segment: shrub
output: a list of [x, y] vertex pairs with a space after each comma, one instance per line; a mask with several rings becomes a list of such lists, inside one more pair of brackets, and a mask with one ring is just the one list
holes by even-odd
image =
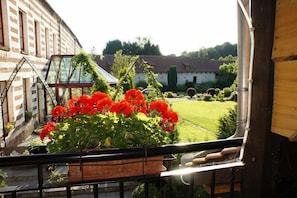
[[217, 95], [216, 100], [220, 101], [224, 101], [224, 95], [223, 91], [220, 91]]
[[[141, 184], [137, 186], [132, 192], [132, 198], [144, 198], [145, 196], [145, 185], [143, 184]], [[161, 194], [159, 190], [156, 186], [155, 184], [151, 183], [149, 183], [148, 186], [149, 191], [148, 192], [148, 197], [153, 198], [157, 198], [161, 197]]]
[[25, 122], [28, 122], [32, 117], [32, 112], [26, 111], [25, 112]]
[[237, 104], [234, 109], [229, 109], [229, 110], [228, 114], [223, 116], [219, 118], [218, 135], [218, 139], [222, 139], [227, 138], [234, 134], [234, 133], [236, 129], [237, 111]]
[[186, 81], [185, 86], [184, 84], [185, 88], [195, 87], [193, 86], [195, 85], [194, 82], [192, 82]]
[[177, 73], [176, 66], [170, 66], [170, 67], [167, 74], [168, 86], [171, 89], [169, 90], [176, 91], [177, 79]]
[[221, 90], [218, 88], [217, 89], [216, 87], [215, 92], [217, 96], [219, 94]]
[[143, 89], [147, 87], [147, 82], [145, 80], [141, 80], [135, 84], [135, 87], [141, 87]]
[[208, 81], [210, 82], [206, 82], [196, 85], [195, 87], [198, 93], [205, 93], [207, 90], [208, 89], [212, 87], [215, 87], [214, 84], [215, 86], [215, 82], [213, 81]]
[[223, 90], [224, 93], [224, 97], [229, 97], [231, 95], [232, 91], [229, 87], [225, 87]]
[[166, 98], [176, 98], [177, 96], [178, 95], [173, 92], [169, 91], [170, 92], [167, 92], [164, 94]]
[[233, 101], [237, 102], [237, 92], [232, 92], [229, 97], [225, 98], [226, 101]]
[[209, 94], [204, 94], [203, 97], [203, 101], [212, 101], [213, 99], [211, 95]]
[[191, 97], [192, 98], [196, 93], [196, 89], [194, 88], [188, 88], [187, 91], [187, 95]]
[[211, 88], [207, 89], [207, 94], [209, 94], [213, 97], [216, 93], [216, 90], [214, 88]]
[[185, 92], [187, 88], [186, 89], [185, 85], [177, 85], [176, 88], [176, 92]]

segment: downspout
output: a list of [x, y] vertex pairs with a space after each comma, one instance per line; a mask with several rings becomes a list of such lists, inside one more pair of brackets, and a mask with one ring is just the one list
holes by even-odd
[[237, 47], [238, 55], [238, 88], [237, 115], [237, 127], [235, 132], [232, 137], [243, 137], [244, 135], [245, 127], [247, 120], [248, 98], [248, 80], [250, 56], [250, 42], [248, 30], [248, 26], [245, 19], [242, 9], [246, 10], [246, 8], [249, 9], [248, 4], [249, 0], [246, 0], [245, 5], [241, 4], [240, 0], [238, 0], [237, 8], [238, 18], [238, 43]]
[[[251, 0], [238, 0], [238, 7], [241, 11], [239, 18], [239, 30], [242, 35], [239, 39], [240, 44], [238, 48], [240, 53], [239, 55], [242, 59], [240, 63], [243, 68], [241, 74], [244, 80], [241, 84], [240, 88], [242, 91], [241, 95], [243, 99], [242, 100], [242, 105], [239, 109], [239, 115], [238, 120], [239, 126], [236, 131], [235, 135], [239, 136], [243, 136], [243, 145], [242, 145], [239, 159], [242, 160], [244, 152], [245, 144], [247, 140], [248, 134], [250, 130], [251, 108], [252, 93], [252, 89], [253, 77], [252, 79], [253, 71], [254, 49], [255, 42], [254, 44], [254, 28], [252, 24], [252, 19], [250, 18], [251, 14]], [[249, 32], [249, 37], [247, 36]]]

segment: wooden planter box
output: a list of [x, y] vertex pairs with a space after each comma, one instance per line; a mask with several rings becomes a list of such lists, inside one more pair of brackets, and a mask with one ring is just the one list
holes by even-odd
[[138, 176], [145, 175], [154, 174], [158, 174], [162, 171], [164, 171], [163, 162], [163, 156], [155, 156], [157, 157], [152, 157], [131, 159], [117, 160], [97, 162], [73, 163], [69, 163], [68, 181], [72, 182], [79, 181], [85, 181], [103, 179], [108, 179], [124, 177]]

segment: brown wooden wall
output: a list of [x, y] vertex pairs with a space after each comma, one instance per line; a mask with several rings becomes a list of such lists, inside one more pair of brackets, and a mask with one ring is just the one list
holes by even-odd
[[275, 64], [274, 77], [274, 90], [272, 124], [272, 132], [288, 138], [292, 141], [297, 141], [297, 16], [296, 12], [297, 8], [297, 1], [291, 0], [277, 0], [276, 3], [275, 27], [274, 36], [272, 57]]

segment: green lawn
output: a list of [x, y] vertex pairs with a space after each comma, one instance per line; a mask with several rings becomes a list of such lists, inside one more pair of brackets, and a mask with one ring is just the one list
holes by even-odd
[[180, 142], [191, 142], [212, 140], [216, 139], [216, 135], [219, 122], [218, 121], [219, 118], [228, 113], [229, 109], [235, 107], [236, 103], [231, 101], [225, 102], [212, 101], [212, 102], [201, 101], [187, 100], [180, 101], [169, 101], [173, 109], [178, 113], [180, 120], [179, 124], [178, 124], [177, 128], [179, 132], [179, 136]]

